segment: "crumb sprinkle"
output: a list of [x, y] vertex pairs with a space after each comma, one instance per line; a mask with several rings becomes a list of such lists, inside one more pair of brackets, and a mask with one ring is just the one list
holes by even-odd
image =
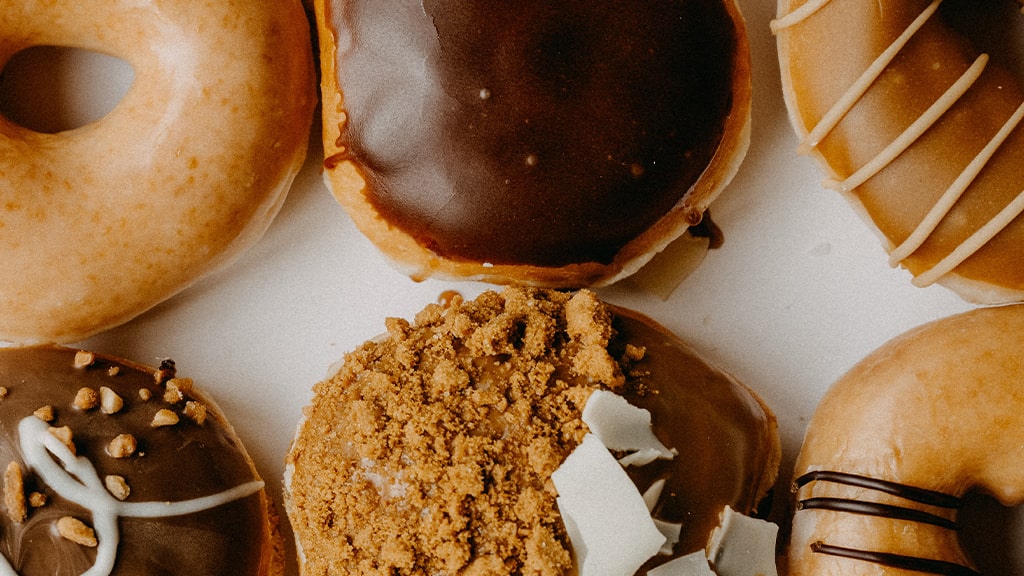
[[573, 557], [557, 508], [550, 476], [588, 431], [579, 415], [591, 392], [600, 387], [614, 388], [623, 385], [623, 369], [606, 349], [612, 335], [611, 314], [593, 293], [510, 288], [500, 292], [487, 292], [471, 302], [450, 296], [423, 309], [412, 322], [395, 318], [386, 320], [387, 337], [368, 342], [348, 355], [339, 373], [314, 387], [315, 400], [307, 409], [304, 437], [289, 456], [294, 466], [292, 505], [301, 519], [296, 530], [310, 530], [307, 564], [352, 574], [569, 574]]

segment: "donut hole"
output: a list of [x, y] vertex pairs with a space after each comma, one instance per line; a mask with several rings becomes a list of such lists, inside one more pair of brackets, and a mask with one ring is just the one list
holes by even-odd
[[116, 57], [83, 49], [52, 46], [34, 46], [16, 53], [0, 71], [0, 113], [12, 122], [34, 131], [51, 134], [83, 127], [104, 117], [124, 98], [134, 79], [134, 71], [129, 63]]
[[1024, 539], [1024, 506], [1006, 507], [987, 495], [972, 493], [966, 497], [964, 506], [959, 515], [959, 519], [962, 525], [961, 540], [965, 550], [978, 566], [982, 574], [989, 576], [1010, 576], [1024, 573], [1024, 548], [1020, 544]]
[[1010, 0], [946, 0], [940, 7], [940, 12], [949, 26], [964, 36], [978, 49], [990, 55], [993, 61], [997, 62], [1015, 72], [1020, 78], [1024, 78], [1024, 16], [1018, 3]]

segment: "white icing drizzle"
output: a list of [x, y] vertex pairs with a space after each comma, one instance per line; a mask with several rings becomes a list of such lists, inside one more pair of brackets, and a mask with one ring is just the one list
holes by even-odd
[[823, 138], [831, 132], [864, 95], [873, 83], [877, 80], [899, 52], [914, 35], [930, 18], [937, 11], [942, 0], [934, 0], [908, 27], [896, 40], [885, 49], [822, 117], [817, 124], [802, 141], [799, 148], [799, 152], [805, 154], [809, 152], [811, 148], [818, 146]]
[[787, 14], [771, 21], [770, 26], [772, 32], [776, 33], [784, 29], [797, 24], [807, 19], [815, 13], [822, 7], [832, 0], [810, 0], [798, 8]]
[[[981, 54], [956, 82], [899, 136], [866, 164], [842, 181], [827, 179], [824, 185], [845, 194], [851, 192], [890, 164], [943, 116], [975, 82], [983, 72], [989, 58], [987, 54]], [[932, 234], [1009, 136], [1024, 119], [1024, 104], [1021, 104], [993, 137], [956, 178], [909, 236], [889, 253], [890, 266], [897, 266], [917, 250]], [[826, 112], [802, 140], [798, 152], [806, 154], [818, 145], [856, 105], [909, 41], [937, 11], [942, 0], [933, 0], [890, 45], [886, 48]], [[931, 285], [953, 270], [980, 249], [1024, 212], [1024, 190], [1015, 199], [931, 268], [920, 273], [911, 282], [918, 287]], [[831, 0], [810, 0], [794, 10], [772, 21], [771, 30], [776, 33], [805, 21]]]
[[885, 168], [916, 141], [921, 135], [941, 118], [973, 84], [981, 74], [988, 62], [988, 54], [982, 54], [975, 61], [932, 105], [892, 142], [867, 163], [843, 181], [826, 180], [826, 186], [847, 194], [859, 186]]
[[[936, 204], [928, 213], [911, 235], [890, 253], [890, 265], [896, 266], [919, 248], [947, 215], [953, 206], [982, 170], [1003, 143], [1024, 118], [1024, 104], [1022, 104], [1008, 119], [996, 134], [974, 158], [940, 198]], [[922, 276], [914, 280], [915, 285], [922, 281], [926, 285], [933, 283]], [[941, 269], [948, 258], [935, 267]], [[977, 250], [978, 246], [972, 252]]]
[[1018, 196], [998, 213], [995, 217], [971, 235], [952, 252], [944, 258], [931, 269], [920, 274], [912, 280], [913, 284], [919, 286], [925, 286], [930, 285], [955, 268], [999, 233], [1024, 211], [1024, 190]]
[[[256, 493], [265, 485], [260, 481], [252, 481], [213, 495], [177, 502], [121, 502], [108, 493], [94, 466], [87, 458], [74, 455], [69, 448], [49, 432], [49, 425], [33, 415], [20, 420], [18, 429], [21, 449], [27, 466], [36, 472], [44, 482], [60, 495], [90, 511], [98, 542], [96, 560], [93, 566], [80, 576], [109, 576], [116, 561], [119, 536], [118, 517], [168, 517], [190, 514], [220, 506]], [[0, 576], [19, 576], [7, 560], [0, 554]]]

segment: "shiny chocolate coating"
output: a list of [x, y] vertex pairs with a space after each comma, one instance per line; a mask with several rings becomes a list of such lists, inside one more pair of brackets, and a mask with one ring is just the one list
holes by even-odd
[[[705, 362], [679, 338], [634, 312], [616, 307], [615, 327], [619, 334], [618, 342], [646, 347], [646, 355], [635, 367], [640, 375], [638, 382], [641, 395], [634, 390], [625, 394], [630, 403], [650, 411], [655, 433], [663, 444], [679, 452], [672, 461], [658, 460], [639, 468], [631, 467], [626, 469], [642, 493], [657, 479], [667, 479], [662, 496], [652, 513], [654, 517], [684, 525], [675, 552], [676, 556], [704, 549], [710, 532], [719, 524], [719, 515], [726, 504], [745, 515], [754, 513], [777, 474], [779, 447], [774, 418], [750, 391], [731, 377]], [[645, 566], [645, 570], [668, 558], [657, 556]]]
[[366, 0], [335, 0], [330, 4], [337, 45], [337, 68], [347, 121], [338, 143], [346, 152], [328, 163], [351, 159], [366, 181], [365, 197], [383, 218], [438, 255], [454, 260], [553, 267], [586, 262], [610, 263], [620, 249], [672, 209], [694, 185], [718, 148], [731, 107], [737, 28], [720, 0], [660, 0], [626, 3], [602, 1], [535, 2]]
[[[52, 406], [55, 416], [50, 426], [70, 428], [77, 455], [90, 461], [101, 480], [108, 475], [122, 476], [131, 490], [125, 502], [178, 502], [219, 493], [257, 480], [242, 448], [212, 407], [201, 425], [181, 414], [184, 402], [171, 405], [163, 400], [164, 386], [156, 382], [151, 370], [98, 357], [93, 365], [83, 368], [74, 367], [75, 350], [55, 347], [0, 349], [0, 385], [6, 390], [0, 402], [0, 471], [15, 461], [24, 471], [25, 491], [46, 494], [46, 504], [29, 510], [25, 521], [13, 522], [5, 505], [0, 517], [0, 562], [5, 560], [21, 576], [69, 576], [83, 573], [97, 561], [97, 550], [59, 537], [53, 524], [63, 516], [72, 516], [94, 527], [93, 513], [62, 496], [27, 465], [18, 424], [42, 406]], [[266, 527], [266, 507], [259, 492], [196, 513], [154, 518], [118, 517], [119, 539], [112, 575], [211, 575], [238, 576], [259, 574]], [[97, 390], [106, 386], [123, 398], [123, 409], [106, 415], [99, 406], [86, 410], [73, 405], [78, 389], [87, 387]], [[112, 438], [126, 432], [136, 437], [139, 449], [130, 457], [114, 458], [105, 451]], [[169, 408], [180, 415], [179, 423], [158, 428], [150, 426], [156, 411]], [[148, 401], [140, 398], [139, 389], [148, 389], [152, 396]], [[108, 372], [111, 366], [118, 367], [115, 376]]]

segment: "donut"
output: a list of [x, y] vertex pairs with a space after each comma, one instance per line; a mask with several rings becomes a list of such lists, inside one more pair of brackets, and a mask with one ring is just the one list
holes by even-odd
[[1024, 452], [1024, 392], [1019, 385], [1024, 375], [1024, 354], [1018, 338], [1024, 328], [1024, 305], [977, 309], [935, 321], [898, 336], [866, 357], [830, 388], [811, 419], [794, 469], [795, 510], [788, 555], [789, 574], [905, 574], [904, 570], [951, 575], [978, 574], [961, 541], [966, 494], [988, 493], [1006, 506], [1024, 503], [1024, 487], [1019, 472]]
[[777, 36], [783, 91], [791, 122], [801, 140], [800, 150], [816, 159], [826, 175], [825, 186], [840, 192], [879, 235], [892, 264], [910, 271], [914, 286], [944, 285], [972, 303], [1002, 303], [1024, 299], [1024, 269], [1016, 264], [1024, 255], [1024, 174], [1018, 168], [1024, 153], [1024, 130], [1017, 129], [1024, 114], [1024, 89], [1006, 48], [983, 51], [975, 34], [960, 33], [987, 12], [992, 21], [1020, 16], [992, 14], [996, 10], [1016, 11], [1010, 2], [968, 3], [915, 0], [860, 2], [853, 0], [780, 0], [773, 27]]
[[0, 70], [16, 53], [37, 46], [61, 46], [106, 54], [125, 60], [135, 73], [126, 96], [104, 117], [76, 129], [51, 134], [33, 131], [0, 116], [0, 340], [26, 345], [75, 342], [129, 320], [233, 259], [261, 236], [278, 211], [306, 153], [316, 96], [309, 22], [298, 0], [227, 0], [200, 4], [178, 1], [155, 4], [123, 0], [95, 3], [56, 0], [43, 3], [18, 0], [6, 3], [0, 15]]
[[738, 169], [749, 142], [751, 96], [749, 50], [741, 13], [733, 0], [668, 0], [632, 4], [626, 9], [616, 2], [523, 2], [501, 6], [486, 2], [437, 2], [427, 6], [411, 1], [318, 0], [315, 4], [320, 46], [325, 180], [358, 228], [401, 270], [417, 280], [429, 277], [572, 288], [609, 284], [634, 272], [673, 240], [685, 235], [707, 248], [714, 226], [704, 213]]
[[348, 353], [334, 375], [317, 384], [286, 460], [285, 504], [296, 538], [302, 574], [477, 574], [571, 574], [574, 554], [555, 500], [552, 475], [589, 432], [582, 413], [590, 397], [601, 389], [650, 412], [655, 436], [679, 452], [675, 458], [626, 468], [637, 490], [645, 492], [657, 481], [666, 482], [654, 507], [654, 517], [685, 526], [670, 554], [650, 558], [645, 569], [705, 547], [725, 505], [745, 514], [754, 512], [776, 479], [780, 452], [775, 416], [749, 388], [701, 359], [693, 349], [648, 317], [603, 303], [587, 289], [574, 293], [511, 286], [499, 292], [487, 291], [473, 300], [429, 305], [412, 320], [388, 319], [386, 333]]
[[91, 352], [56, 346], [0, 348], [0, 456], [3, 460], [3, 499], [0, 518], [0, 573], [39, 576], [58, 574], [123, 575], [138, 574], [202, 574], [230, 576], [281, 576], [284, 572], [284, 550], [275, 511], [249, 456], [220, 409], [186, 377], [179, 376], [173, 361], [164, 359], [157, 369]]

